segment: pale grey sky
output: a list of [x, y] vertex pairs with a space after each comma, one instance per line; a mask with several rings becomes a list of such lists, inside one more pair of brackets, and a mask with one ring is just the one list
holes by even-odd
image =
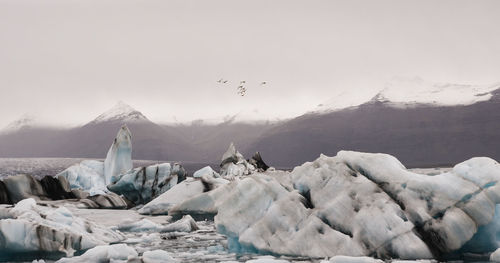
[[[368, 0], [364, 1], [226, 0], [175, 0], [44, 0], [0, 0], [0, 127], [26, 113], [34, 114], [51, 123], [71, 124], [84, 123], [123, 99], [155, 121], [169, 120], [174, 115], [180, 120], [215, 117], [235, 113], [242, 109], [258, 108], [270, 116], [293, 116], [313, 108], [342, 90], [353, 89], [360, 93], [372, 92], [393, 76], [418, 76], [434, 81], [479, 84], [486, 84], [500, 81], [500, 1], [468, 0]], [[236, 94], [237, 82], [247, 80], [248, 95], [241, 97]], [[220, 77], [232, 82], [229, 86], [219, 87], [216, 82]], [[257, 84], [262, 81], [269, 81], [263, 88]]]

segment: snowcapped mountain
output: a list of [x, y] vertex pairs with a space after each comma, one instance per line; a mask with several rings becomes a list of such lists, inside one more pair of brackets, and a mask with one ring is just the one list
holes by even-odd
[[4, 134], [9, 133], [13, 133], [22, 129], [30, 128], [31, 127], [40, 126], [40, 125], [34, 116], [26, 114], [24, 115], [18, 119], [10, 123], [0, 131], [0, 133]]
[[411, 78], [397, 77], [386, 83], [382, 89], [376, 93], [365, 93], [361, 94], [354, 91], [346, 91], [339, 94], [319, 106], [310, 113], [327, 113], [367, 103], [385, 103], [387, 106], [396, 107], [437, 106], [450, 106], [469, 105], [483, 101], [487, 101], [491, 99], [494, 91], [500, 89], [500, 83], [489, 85], [472, 85], [462, 84], [440, 83], [428, 81], [418, 77]]
[[149, 121], [147, 117], [145, 116], [139, 111], [127, 104], [120, 100], [116, 105], [107, 111], [98, 116], [98, 117], [89, 123], [93, 124], [107, 122], [121, 122], [125, 123], [134, 122], [138, 122]]
[[409, 79], [407, 78], [398, 78], [386, 84], [386, 87], [376, 95], [373, 99], [382, 102], [388, 102], [395, 106], [399, 105], [402, 106], [407, 105], [426, 104], [440, 106], [471, 105], [478, 102], [490, 100], [492, 96], [492, 92], [500, 88], [500, 83], [489, 85], [468, 85], [462, 84], [436, 83], [424, 80], [418, 77]]
[[468, 85], [433, 83], [416, 78], [390, 82], [370, 99], [356, 97], [354, 93], [344, 93], [322, 105], [317, 110], [272, 127], [253, 142], [247, 153], [258, 151], [267, 156], [266, 161], [276, 166], [290, 167], [316, 158], [320, 152], [333, 157], [339, 150], [354, 150], [368, 152], [383, 152], [398, 156], [407, 166], [428, 166], [449, 165], [476, 156], [488, 156], [496, 159], [500, 159], [500, 105], [500, 85]]

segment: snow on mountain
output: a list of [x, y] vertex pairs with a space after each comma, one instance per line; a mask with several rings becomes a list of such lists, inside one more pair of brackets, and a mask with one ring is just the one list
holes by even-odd
[[[217, 117], [200, 119], [194, 120], [189, 123], [183, 123], [177, 122], [181, 124], [194, 125], [200, 126], [203, 125], [213, 126], [221, 124], [260, 124], [273, 123], [285, 120], [285, 118], [273, 117], [269, 117], [268, 114], [258, 109], [245, 109], [235, 113]], [[170, 124], [166, 122], [162, 123]]]
[[492, 96], [492, 91], [500, 88], [500, 84], [488, 85], [470, 85], [462, 84], [436, 83], [424, 80], [417, 77], [412, 79], [399, 78], [386, 84], [386, 86], [374, 99], [384, 102], [389, 102], [397, 104], [431, 104], [441, 106], [464, 105], [468, 105], [483, 101], [489, 100]]
[[500, 83], [489, 85], [474, 85], [462, 84], [440, 83], [428, 81], [418, 77], [410, 78], [397, 77], [385, 84], [383, 88], [377, 94], [369, 93], [360, 94], [353, 91], [346, 91], [339, 94], [333, 98], [318, 106], [313, 112], [320, 113], [334, 111], [370, 102], [381, 102], [393, 107], [410, 107], [418, 105], [439, 106], [470, 105], [478, 102], [490, 100], [492, 96], [492, 92], [500, 88]]
[[226, 122], [237, 123], [255, 124], [266, 123], [280, 122], [283, 119], [276, 117], [270, 117], [268, 114], [257, 109], [247, 109], [241, 111], [234, 115], [229, 118]]
[[22, 129], [23, 129], [40, 125], [34, 116], [27, 114], [24, 115], [18, 119], [10, 123], [0, 131], [0, 133], [10, 133], [18, 131]]
[[114, 121], [129, 122], [136, 122], [149, 121], [147, 117], [145, 116], [139, 111], [135, 109], [129, 105], [121, 101], [119, 101], [116, 105], [109, 110], [103, 113], [96, 118], [91, 123], [96, 124], [94, 123], [110, 122]]

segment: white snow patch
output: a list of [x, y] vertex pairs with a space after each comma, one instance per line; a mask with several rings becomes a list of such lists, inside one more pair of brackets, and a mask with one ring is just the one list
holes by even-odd
[[97, 246], [91, 249], [90, 249], [80, 256], [69, 258], [63, 258], [57, 261], [57, 263], [75, 263], [98, 262], [116, 262], [114, 263], [122, 262], [126, 262], [129, 258], [133, 258], [139, 256], [135, 249], [124, 244], [115, 244], [113, 245], [109, 245]]

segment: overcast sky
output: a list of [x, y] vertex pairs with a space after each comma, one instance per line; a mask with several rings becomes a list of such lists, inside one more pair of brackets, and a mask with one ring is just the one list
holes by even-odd
[[[380, 88], [386, 80], [396, 76], [417, 76], [434, 81], [479, 84], [500, 82], [500, 1], [425, 0], [357, 1], [230, 0], [200, 1], [140, 0], [0, 0], [0, 127], [28, 112], [54, 124], [79, 124], [90, 120], [120, 100], [127, 102], [155, 121], [169, 120], [174, 116], [180, 120], [217, 117], [256, 107], [269, 116], [293, 116], [309, 110], [343, 90], [354, 90], [364, 95]], [[247, 96], [237, 96], [236, 88], [240, 80], [247, 80]], [[229, 79], [229, 85], [216, 85], [219, 78]], [[260, 81], [267, 81], [268, 85], [260, 86]]]

